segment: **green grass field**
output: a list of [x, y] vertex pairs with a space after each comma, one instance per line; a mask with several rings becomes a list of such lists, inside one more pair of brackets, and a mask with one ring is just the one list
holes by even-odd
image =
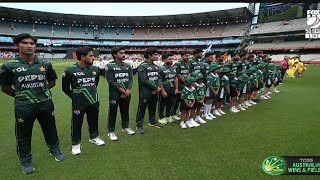
[[[101, 100], [100, 117], [100, 135], [107, 142], [106, 146], [98, 147], [88, 142], [88, 131], [87, 122], [83, 124], [82, 149], [82, 154], [78, 156], [71, 155], [70, 125], [71, 121], [71, 103], [61, 90], [61, 73], [70, 62], [61, 61], [53, 63], [59, 77], [57, 84], [52, 90], [59, 136], [62, 151], [66, 154], [67, 158], [64, 162], [57, 162], [50, 156], [38, 122], [34, 126], [32, 146], [33, 161], [36, 171], [29, 175], [21, 174], [21, 168], [16, 153], [14, 130], [13, 99], [3, 93], [0, 93], [1, 104], [0, 123], [0, 179], [4, 180], [11, 179], [156, 179], [272, 179], [276, 177], [265, 174], [261, 167], [262, 161], [269, 156], [314, 155], [319, 155], [319, 132], [320, 126], [318, 113], [320, 112], [319, 79], [320, 66], [312, 65], [307, 65], [307, 70], [303, 78], [287, 79], [285, 83], [278, 88], [282, 93], [272, 95], [272, 99], [266, 100], [244, 112], [233, 114], [229, 113], [197, 128], [189, 129], [180, 129], [178, 122], [172, 123], [161, 129], [148, 127], [145, 119], [145, 126], [146, 134], [130, 136], [121, 132], [119, 113], [116, 130], [119, 140], [112, 143], [107, 136], [107, 95], [108, 89], [106, 80], [102, 78], [99, 88], [99, 92]], [[130, 126], [134, 128], [138, 101], [137, 81], [135, 77], [130, 112]], [[302, 179], [307, 176], [283, 176], [278, 178]]]

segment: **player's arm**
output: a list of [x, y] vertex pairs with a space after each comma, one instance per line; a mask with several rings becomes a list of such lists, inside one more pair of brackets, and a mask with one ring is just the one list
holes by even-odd
[[131, 66], [129, 66], [129, 77], [128, 88], [127, 89], [131, 90], [133, 82], [133, 70]]
[[100, 72], [98, 67], [94, 68], [96, 69], [95, 72], [96, 72], [95, 81], [96, 87], [98, 87], [100, 78]]
[[15, 91], [12, 87], [14, 76], [14, 75], [10, 69], [4, 65], [1, 66], [0, 75], [0, 79], [1, 91], [8, 95], [12, 97], [15, 97]]
[[63, 74], [62, 77], [62, 90], [65, 94], [71, 98], [72, 98], [72, 92], [71, 85], [72, 73], [67, 69], [66, 69]]
[[56, 84], [57, 75], [56, 72], [53, 68], [51, 63], [49, 61], [48, 64], [46, 75], [46, 78], [48, 82], [48, 85], [49, 89], [53, 88]]
[[114, 79], [115, 72], [112, 67], [109, 67], [109, 63], [107, 66], [106, 64], [107, 70], [105, 71], [106, 73], [106, 77], [107, 81], [111, 87], [118, 90], [121, 94], [125, 94], [125, 90], [123, 88], [125, 87], [120, 87], [117, 83], [115, 77]]
[[177, 77], [176, 77], [174, 82], [175, 84], [175, 92], [176, 94], [179, 93], [178, 85], [178, 81], [179, 82]]
[[[142, 66], [140, 65], [138, 69], [138, 75], [140, 79], [140, 82], [141, 84], [151, 88], [151, 89], [156, 91], [160, 85], [160, 83], [158, 87], [156, 83], [151, 83], [151, 81], [149, 81], [147, 77], [147, 73], [146, 69], [142, 64]], [[153, 80], [152, 82], [154, 82]]]

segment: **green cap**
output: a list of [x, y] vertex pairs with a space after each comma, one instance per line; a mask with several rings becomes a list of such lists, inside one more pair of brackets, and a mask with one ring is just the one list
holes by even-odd
[[232, 70], [228, 67], [223, 67], [223, 71], [221, 72], [226, 73], [232, 72]]
[[203, 74], [199, 72], [196, 72], [196, 71], [191, 74], [191, 75], [195, 80], [202, 79], [203, 78]]
[[270, 63], [269, 65], [268, 63], [267, 69], [273, 71], [275, 70], [276, 66], [275, 64]]
[[211, 72], [215, 70], [219, 69], [222, 67], [220, 65], [213, 63], [211, 65], [210, 63], [209, 70]]
[[191, 77], [187, 77], [185, 80], [185, 82], [187, 86], [195, 82], [195, 78]]
[[241, 81], [248, 81], [249, 80], [249, 76], [245, 73], [242, 74], [237, 78]]

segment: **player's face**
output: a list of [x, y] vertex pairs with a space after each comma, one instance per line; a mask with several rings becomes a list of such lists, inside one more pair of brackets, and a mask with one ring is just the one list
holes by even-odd
[[172, 65], [173, 64], [174, 56], [169, 56], [168, 58], [164, 59], [164, 63], [168, 65]]
[[159, 54], [157, 53], [155, 53], [150, 56], [149, 57], [150, 60], [154, 61], [158, 61], [159, 57]]
[[214, 60], [214, 56], [212, 55], [209, 56], [205, 59], [209, 62], [213, 62]]
[[237, 53], [234, 57], [234, 60], [239, 60], [240, 58], [238, 54]]
[[118, 53], [114, 55], [116, 60], [117, 59], [124, 61], [122, 60], [125, 60], [126, 56], [125, 54], [125, 50], [121, 50], [117, 52]]
[[181, 57], [183, 61], [188, 61], [191, 55], [189, 54], [184, 54], [186, 55], [182, 55]]
[[30, 38], [25, 38], [27, 39], [23, 39], [18, 45], [19, 53], [26, 55], [33, 55], [35, 53], [36, 49], [36, 45], [32, 39]]
[[93, 52], [92, 51], [88, 52], [89, 53], [85, 56], [82, 56], [82, 58], [87, 65], [92, 65], [95, 57], [94, 56]]

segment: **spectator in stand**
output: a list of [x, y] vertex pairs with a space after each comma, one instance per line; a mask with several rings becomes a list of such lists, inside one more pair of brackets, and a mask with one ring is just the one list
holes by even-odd
[[284, 76], [286, 72], [289, 67], [289, 63], [288, 62], [290, 58], [289, 56], [284, 56], [284, 58], [280, 63], [282, 67], [281, 72], [282, 81], [281, 84], [284, 80]]

